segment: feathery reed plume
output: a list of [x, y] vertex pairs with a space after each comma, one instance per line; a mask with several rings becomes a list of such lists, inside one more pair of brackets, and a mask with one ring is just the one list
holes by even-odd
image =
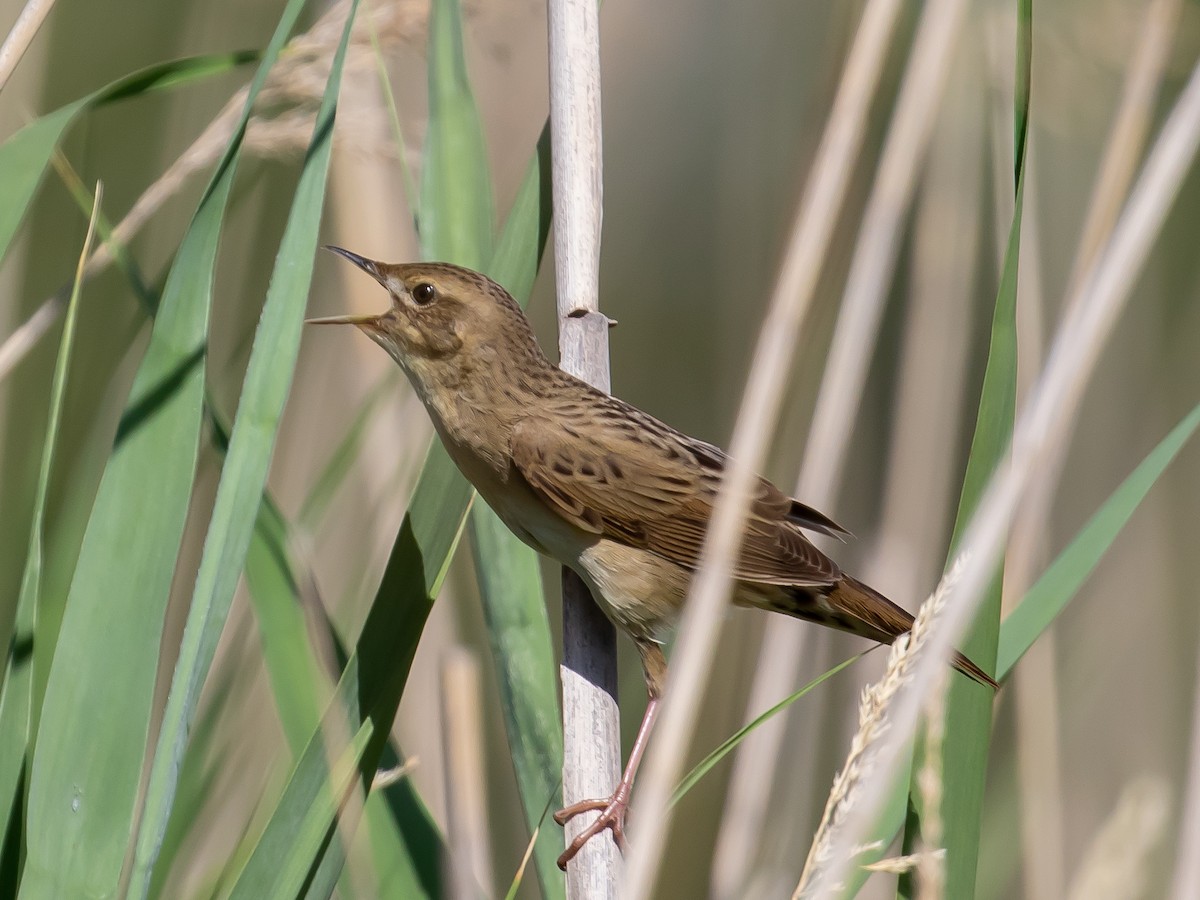
[[[835, 826], [839, 825], [857, 801], [864, 777], [873, 769], [880, 740], [892, 726], [888, 718], [888, 706], [901, 687], [911, 679], [911, 664], [924, 643], [931, 624], [945, 607], [945, 598], [960, 576], [966, 557], [959, 557], [943, 578], [936, 591], [922, 604], [910, 633], [897, 639], [891, 648], [885, 673], [880, 681], [864, 690], [859, 705], [859, 728], [852, 740], [846, 761], [834, 780], [822, 818], [813, 841], [798, 885], [792, 895], [794, 900], [809, 896], [817, 874], [831, 862], [831, 839]], [[859, 851], [864, 852], [871, 848], [863, 847]]]
[[1123, 790], [1112, 813], [1097, 832], [1078, 869], [1068, 894], [1068, 900], [1116, 900], [1142, 896], [1146, 887], [1148, 857], [1164, 836], [1170, 806], [1169, 787], [1161, 777], [1141, 775], [1130, 781]]

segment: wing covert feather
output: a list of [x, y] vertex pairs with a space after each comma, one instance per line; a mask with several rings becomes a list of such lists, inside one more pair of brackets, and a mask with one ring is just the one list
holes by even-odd
[[[518, 471], [541, 500], [581, 530], [653, 552], [688, 569], [696, 568], [727, 457], [712, 445], [690, 439], [638, 410], [606, 397], [608, 414], [590, 415], [585, 429], [568, 418], [527, 417], [514, 427], [510, 454]], [[833, 521], [791, 499], [766, 480], [758, 478], [746, 528], [746, 538], [733, 575], [743, 581], [788, 585], [824, 585], [840, 578], [840, 569], [805, 538], [802, 527], [834, 534], [844, 533]]]

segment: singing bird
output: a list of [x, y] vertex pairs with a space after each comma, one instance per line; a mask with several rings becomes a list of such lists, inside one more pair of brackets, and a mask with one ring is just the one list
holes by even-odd
[[[558, 862], [563, 868], [587, 841], [607, 827], [624, 847], [624, 820], [633, 780], [659, 705], [668, 666], [661, 645], [681, 611], [699, 556], [728, 457], [717, 447], [685, 435], [644, 412], [561, 370], [544, 355], [521, 308], [501, 286], [480, 273], [445, 263], [385, 264], [333, 246], [328, 247], [373, 277], [390, 295], [390, 307], [382, 314], [309, 319], [312, 324], [355, 324], [399, 363], [426, 408], [449, 455], [501, 520], [525, 543], [577, 572], [611, 620], [634, 641], [641, 657], [649, 701], [624, 773], [612, 797], [576, 803], [554, 815], [560, 826], [579, 813], [599, 810], [600, 816], [569, 845]], [[888, 644], [912, 627], [913, 616], [847, 573], [809, 541], [806, 531], [842, 538], [847, 532], [829, 518], [758, 477], [734, 571], [733, 603], [790, 615]], [[997, 682], [960, 653], [952, 665], [973, 679], [994, 688]]]

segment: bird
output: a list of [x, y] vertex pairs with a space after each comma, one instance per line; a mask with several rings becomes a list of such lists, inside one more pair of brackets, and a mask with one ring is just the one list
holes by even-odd
[[[391, 299], [383, 313], [307, 319], [310, 324], [353, 324], [388, 353], [406, 374], [450, 457], [507, 527], [527, 545], [577, 572], [608, 617], [631, 639], [639, 653], [648, 695], [647, 707], [621, 779], [611, 797], [581, 801], [555, 813], [558, 825], [591, 810], [601, 814], [566, 847], [558, 863], [563, 869], [588, 840], [608, 828], [622, 851], [625, 847], [625, 818], [634, 778], [659, 708], [668, 669], [663, 646], [685, 603], [728, 458], [717, 446], [691, 437], [560, 369], [544, 354], [522, 309], [502, 286], [481, 273], [443, 262], [383, 263], [335, 246], [326, 247], [377, 280]], [[844, 539], [849, 533], [830, 518], [758, 477], [753, 485], [741, 551], [733, 567], [733, 603], [804, 619], [888, 645], [912, 628], [914, 616], [848, 573], [810, 541], [809, 532]], [[955, 653], [951, 665], [974, 680], [995, 690], [999, 684], [966, 656]]]

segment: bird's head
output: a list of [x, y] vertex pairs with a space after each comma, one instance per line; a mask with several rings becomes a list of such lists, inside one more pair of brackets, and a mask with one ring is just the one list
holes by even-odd
[[375, 261], [333, 245], [327, 249], [343, 257], [373, 277], [390, 294], [390, 308], [377, 315], [340, 316], [307, 320], [311, 324], [353, 324], [384, 348], [401, 366], [419, 388], [461, 385], [465, 380], [480, 374], [497, 376], [496, 367], [528, 360], [544, 360], [531, 328], [519, 306], [499, 284], [472, 270], [444, 263], [389, 264]]

